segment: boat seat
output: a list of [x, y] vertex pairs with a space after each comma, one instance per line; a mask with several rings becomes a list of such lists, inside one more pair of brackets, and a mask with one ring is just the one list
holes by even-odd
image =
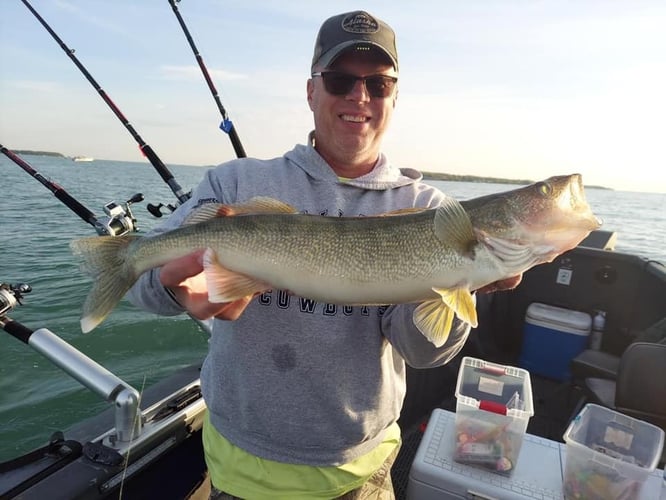
[[[619, 412], [655, 425], [666, 431], [666, 362], [666, 343], [635, 342], [628, 347], [621, 357], [616, 380], [593, 377], [585, 379], [581, 387], [583, 391], [583, 400], [578, 406], [578, 411], [583, 403], [596, 403]], [[662, 455], [661, 463], [663, 464], [666, 453], [666, 449]]]
[[584, 239], [579, 244], [579, 246], [602, 249], [611, 251], [615, 250], [615, 246], [617, 241], [617, 232], [613, 231], [599, 230], [594, 230]]
[[572, 359], [570, 366], [572, 380], [576, 383], [592, 377], [615, 380], [616, 379], [620, 363], [620, 357], [609, 353], [591, 349], [586, 349]]
[[[580, 386], [586, 378], [598, 378], [616, 380], [620, 363], [620, 356], [597, 350], [587, 349], [572, 359], [570, 366], [572, 381], [575, 386]], [[645, 342], [662, 344], [666, 344], [666, 317], [661, 319], [641, 332], [635, 337], [634, 342]]]

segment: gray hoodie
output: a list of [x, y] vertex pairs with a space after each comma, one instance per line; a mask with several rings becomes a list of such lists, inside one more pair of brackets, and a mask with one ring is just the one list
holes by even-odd
[[[321, 303], [274, 289], [256, 298], [237, 321], [214, 320], [209, 351], [202, 368], [201, 380], [203, 393], [214, 427], [232, 443], [257, 456], [281, 462], [315, 465], [337, 465], [349, 462], [368, 452], [382, 441], [385, 430], [398, 419], [405, 394], [405, 362], [418, 369], [444, 364], [460, 351], [469, 333], [469, 327], [456, 320], [447, 344], [437, 349], [412, 325], [413, 304], [380, 307], [346, 306]], [[421, 182], [422, 176], [416, 170], [392, 167], [383, 155], [370, 173], [355, 179], [341, 180], [312, 146], [298, 145], [283, 156], [269, 160], [237, 159], [210, 170], [191, 196], [156, 232], [162, 232], [179, 226], [188, 212], [199, 205], [210, 202], [235, 203], [257, 196], [269, 196], [290, 204], [302, 212], [330, 216], [365, 216], [411, 207], [435, 207], [445, 198], [441, 192]], [[159, 283], [159, 268], [145, 273], [127, 295], [132, 303], [148, 311], [164, 315], [181, 314], [183, 310]]]

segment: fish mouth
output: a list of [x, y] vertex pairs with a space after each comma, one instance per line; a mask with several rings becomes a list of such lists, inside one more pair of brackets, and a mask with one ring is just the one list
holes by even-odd
[[571, 179], [568, 198], [562, 197], [562, 204], [574, 203], [574, 216], [579, 222], [578, 226], [583, 229], [592, 230], [598, 229], [603, 224], [603, 220], [595, 215], [592, 211], [586, 199], [583, 180], [581, 174], [576, 173], [570, 175]]

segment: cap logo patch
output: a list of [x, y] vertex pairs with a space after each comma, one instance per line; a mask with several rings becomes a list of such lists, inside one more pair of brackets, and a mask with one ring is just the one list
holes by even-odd
[[379, 24], [375, 19], [365, 12], [361, 12], [350, 15], [344, 18], [342, 22], [342, 29], [350, 33], [364, 34], [375, 33], [379, 32]]

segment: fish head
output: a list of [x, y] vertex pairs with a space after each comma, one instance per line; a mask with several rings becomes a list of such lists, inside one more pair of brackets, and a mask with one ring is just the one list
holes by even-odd
[[478, 239], [500, 255], [504, 253], [505, 257], [529, 250], [533, 264], [551, 261], [558, 255], [576, 246], [592, 231], [601, 227], [601, 222], [593, 213], [586, 200], [581, 174], [572, 174], [552, 177], [515, 190], [485, 196], [461, 202], [469, 216]]

